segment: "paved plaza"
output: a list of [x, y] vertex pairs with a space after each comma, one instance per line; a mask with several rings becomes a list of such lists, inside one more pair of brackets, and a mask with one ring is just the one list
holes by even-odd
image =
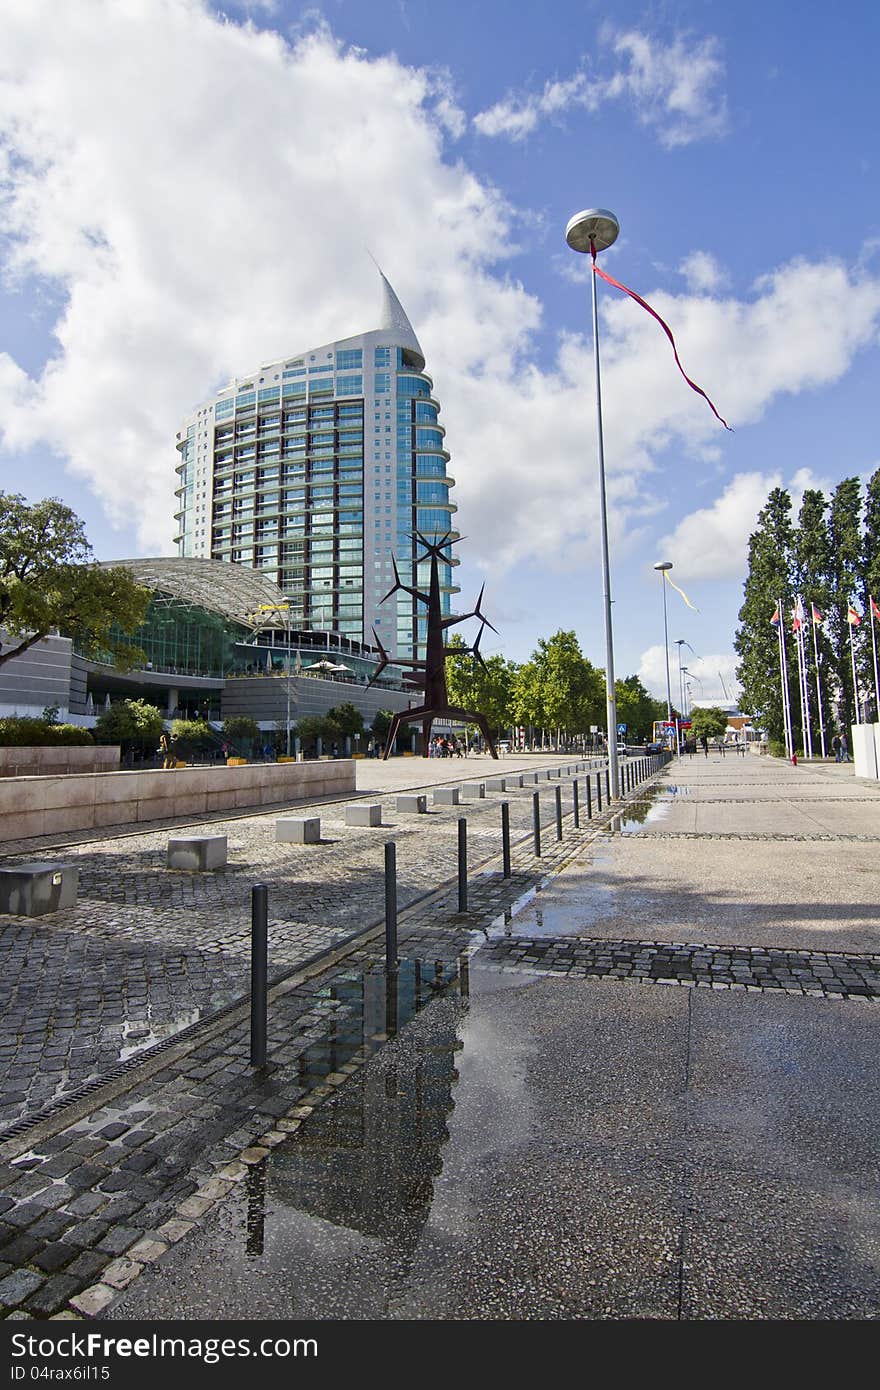
[[[573, 756], [358, 763], [358, 798], [382, 804], [382, 828], [347, 827], [344, 800], [295, 809], [322, 817], [320, 845], [276, 844], [274, 810], [210, 823], [229, 839], [229, 868], [210, 874], [173, 873], [163, 866], [169, 827], [6, 847], [8, 863], [48, 857], [80, 868], [79, 903], [48, 918], [0, 918], [5, 951], [0, 1059], [0, 1305], [6, 1317], [191, 1317], [876, 1317], [880, 1300], [877, 1037], [880, 790], [843, 767], [714, 755], [675, 760], [609, 810], [599, 764], [576, 772]], [[269, 885], [271, 1003], [267, 1070], [248, 1066], [249, 891], [256, 881]], [[398, 845], [401, 970], [391, 988], [382, 969], [385, 840]], [[538, 772], [541, 778], [456, 805], [432, 805], [432, 788]], [[468, 817], [469, 910], [459, 913], [455, 877], [459, 816]], [[501, 801], [511, 810], [512, 874], [501, 876]], [[428, 814], [398, 814], [394, 801], [399, 790], [425, 790]], [[532, 842], [533, 792], [541, 802], [541, 856]], [[557, 839], [556, 788], [565, 816]], [[576, 776], [581, 825], [572, 816]]]

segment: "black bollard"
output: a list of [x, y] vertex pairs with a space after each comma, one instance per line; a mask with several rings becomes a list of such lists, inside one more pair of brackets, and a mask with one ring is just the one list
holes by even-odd
[[385, 968], [387, 973], [395, 973], [398, 967], [397, 954], [397, 890], [396, 867], [396, 844], [392, 841], [385, 843]]
[[467, 818], [458, 818], [458, 910], [461, 914], [467, 911], [468, 901], [467, 858]]
[[511, 877], [511, 858], [510, 835], [509, 802], [501, 802], [501, 809], [503, 866], [503, 877], [507, 878]]
[[596, 776], [597, 813], [601, 815], [602, 809], [601, 775], [601, 772], [597, 771]]
[[557, 841], [561, 841], [563, 837], [561, 787], [557, 786], [555, 790], [556, 837]]
[[588, 775], [585, 780], [586, 799], [587, 809], [587, 818], [592, 819], [592, 798], [590, 777]]
[[261, 884], [252, 886], [251, 961], [251, 1030], [250, 1061], [252, 1066], [265, 1067], [267, 1055], [267, 976], [268, 954], [268, 886]]
[[540, 857], [541, 853], [540, 827], [540, 798], [538, 792], [533, 792], [533, 822], [534, 844], [534, 852], [536, 856]]
[[575, 778], [572, 785], [573, 799], [573, 819], [575, 828], [579, 828], [580, 823], [579, 814], [579, 791], [577, 778]]

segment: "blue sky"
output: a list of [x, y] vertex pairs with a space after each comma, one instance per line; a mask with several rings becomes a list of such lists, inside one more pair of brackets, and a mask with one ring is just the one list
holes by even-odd
[[486, 606], [506, 655], [525, 660], [539, 637], [573, 627], [592, 661], [604, 662], [587, 269], [563, 241], [567, 218], [586, 206], [611, 208], [622, 233], [603, 266], [652, 301], [674, 329], [682, 361], [735, 429], [728, 435], [678, 375], [663, 332], [636, 306], [603, 284], [600, 297], [616, 668], [663, 692], [662, 605], [654, 561], [667, 558], [698, 614], [670, 592], [670, 639], [685, 638], [696, 652], [694, 697], [730, 689], [747, 538], [771, 485], [832, 487], [842, 476], [868, 476], [880, 463], [875, 424], [880, 284], [876, 79], [880, 18], [874, 4], [519, 4], [386, 0], [210, 6], [195, 0], [10, 0], [0, 64], [0, 486], [31, 496], [60, 495], [81, 514], [100, 558], [171, 552], [175, 433], [185, 412], [231, 376], [275, 357], [374, 326], [380, 298], [369, 248], [394, 284], [424, 347], [443, 409], [459, 508], [462, 608], [486, 579]]

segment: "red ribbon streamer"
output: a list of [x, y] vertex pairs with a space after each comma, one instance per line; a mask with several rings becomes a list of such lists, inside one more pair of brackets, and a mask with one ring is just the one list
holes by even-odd
[[671, 344], [678, 369], [688, 385], [705, 399], [716, 417], [727, 431], [733, 432], [731, 428], [720, 414], [711, 400], [703, 389], [687, 376], [680, 361], [673, 335], [669, 327], [659, 314], [638, 294], [600, 269], [596, 262], [596, 250], [591, 240], [592, 270], [610, 284], [628, 295], [657, 320], [666, 334]]

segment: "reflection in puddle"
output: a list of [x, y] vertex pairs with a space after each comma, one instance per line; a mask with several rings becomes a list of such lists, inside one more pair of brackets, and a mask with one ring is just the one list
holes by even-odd
[[[383, 1251], [383, 1269], [408, 1267], [431, 1209], [435, 1179], [442, 1167], [440, 1152], [448, 1138], [447, 1119], [454, 1106], [452, 1092], [457, 1079], [456, 1054], [463, 1045], [458, 1035], [468, 993], [468, 962], [463, 958], [457, 963], [402, 961], [396, 979], [379, 972], [336, 981], [325, 997], [345, 1006], [325, 1037], [308, 1050], [300, 1076], [315, 1084], [340, 1069], [351, 1069], [345, 1084], [309, 1116], [295, 1136], [249, 1170], [243, 1194], [244, 1255], [252, 1262], [292, 1246], [319, 1266], [332, 1267], [340, 1257], [345, 1264], [360, 1250]], [[284, 1263], [294, 1290], [299, 1263]], [[321, 1315], [318, 1310], [298, 1303], [297, 1293], [292, 1294], [299, 1312]], [[429, 1001], [434, 1006], [413, 1023], [416, 1013]]]
[[202, 1016], [202, 1009], [196, 1008], [173, 1019], [157, 1022], [150, 1019], [127, 1021], [122, 1024], [122, 1044], [119, 1049], [119, 1060], [123, 1061], [174, 1036], [198, 1021]]

